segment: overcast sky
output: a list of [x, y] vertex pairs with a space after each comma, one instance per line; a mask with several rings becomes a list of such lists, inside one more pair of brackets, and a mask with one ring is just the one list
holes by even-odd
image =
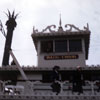
[[[100, 0], [1, 0], [0, 3], [0, 19], [2, 22], [5, 29], [6, 30], [5, 22], [7, 21], [7, 17], [4, 12], [8, 12], [7, 11], [8, 8], [11, 12], [15, 9], [16, 13], [20, 13], [16, 21], [17, 21], [17, 26], [14, 31], [12, 44], [12, 48], [15, 55], [21, 65], [26, 65], [24, 66], [31, 65], [37, 65], [37, 57], [33, 42], [31, 37], [32, 31], [33, 26], [34, 26], [40, 31], [46, 27], [46, 26], [54, 24], [58, 27], [59, 25], [59, 15], [61, 12], [62, 24], [63, 28], [65, 24], [73, 24], [81, 29], [83, 29], [83, 26], [86, 26], [87, 23], [89, 23], [89, 27], [91, 32], [91, 38], [89, 52], [89, 59], [87, 60], [87, 64], [90, 65], [95, 65], [100, 64], [100, 60], [99, 62], [100, 56]], [[4, 50], [5, 40], [4, 36], [1, 33], [0, 35], [0, 66], [2, 63], [2, 59]]]

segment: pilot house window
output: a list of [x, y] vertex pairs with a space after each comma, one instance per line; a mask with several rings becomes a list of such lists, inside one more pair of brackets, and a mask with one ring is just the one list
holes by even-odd
[[53, 51], [53, 41], [42, 41], [41, 44], [41, 52], [46, 53], [54, 52]]
[[77, 39], [75, 40], [69, 40], [69, 52], [78, 52], [82, 51], [82, 43], [81, 39]]
[[67, 40], [56, 40], [55, 43], [55, 52], [67, 52]]
[[58, 53], [71, 52], [81, 52], [82, 50], [82, 40], [80, 39], [71, 39], [67, 40], [55, 40], [41, 41], [41, 53], [54, 53], [54, 52]]

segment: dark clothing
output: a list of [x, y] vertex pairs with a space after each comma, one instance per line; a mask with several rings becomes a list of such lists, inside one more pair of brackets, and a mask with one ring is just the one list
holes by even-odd
[[60, 78], [60, 75], [58, 71], [53, 71], [52, 76], [53, 81], [58, 80], [59, 82]]
[[100, 92], [100, 81], [98, 82], [96, 82], [96, 86], [98, 87], [97, 92]]
[[73, 75], [73, 92], [76, 92], [83, 93], [82, 82], [83, 82], [82, 79], [83, 81], [81, 71], [78, 71], [78, 70], [74, 72]]
[[52, 90], [52, 91], [58, 93], [56, 94], [60, 93], [61, 89], [61, 87], [59, 83], [58, 82], [54, 82], [51, 84]]
[[60, 75], [58, 70], [59, 70], [58, 66], [56, 66], [53, 68], [52, 77], [52, 81], [53, 83], [51, 85], [53, 93], [54, 92], [56, 92], [57, 96], [59, 94], [61, 90], [61, 86], [59, 82], [56, 81], [60, 81]]

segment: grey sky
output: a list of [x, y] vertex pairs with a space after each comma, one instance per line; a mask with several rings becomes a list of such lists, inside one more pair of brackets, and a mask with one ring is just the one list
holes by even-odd
[[[82, 30], [84, 25], [85, 27], [87, 23], [89, 23], [89, 27], [91, 31], [91, 37], [89, 53], [89, 60], [87, 60], [87, 64], [92, 65], [90, 64], [94, 64], [95, 65], [100, 64], [99, 58], [100, 60], [100, 27], [99, 29], [100, 25], [100, 0], [4, 0], [0, 1], [0, 19], [1, 19], [5, 29], [6, 31], [5, 21], [6, 23], [7, 18], [4, 12], [8, 12], [7, 11], [8, 8], [11, 12], [12, 11], [15, 9], [16, 13], [20, 13], [16, 21], [17, 21], [17, 26], [14, 32], [13, 39], [12, 48], [15, 55], [21, 65], [35, 65], [37, 64], [37, 60], [36, 53], [33, 42], [31, 38], [31, 35], [33, 26], [34, 26], [40, 31], [46, 27], [46, 26], [54, 24], [58, 27], [59, 23], [59, 15], [61, 12], [62, 20], [62, 26], [64, 27], [65, 24], [73, 24], [80, 28]], [[0, 36], [0, 65], [2, 62], [3, 52], [5, 43], [5, 39], [1, 33]]]

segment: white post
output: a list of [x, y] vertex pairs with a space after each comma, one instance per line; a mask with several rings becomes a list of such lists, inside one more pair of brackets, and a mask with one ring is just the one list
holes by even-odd
[[93, 96], [94, 94], [94, 84], [99, 81], [86, 81], [91, 85], [91, 90]]
[[13, 59], [19, 70], [21, 74], [24, 79], [24, 80], [28, 81], [28, 79], [25, 74], [23, 70], [19, 64], [16, 58], [11, 50], [10, 49], [10, 53]]

